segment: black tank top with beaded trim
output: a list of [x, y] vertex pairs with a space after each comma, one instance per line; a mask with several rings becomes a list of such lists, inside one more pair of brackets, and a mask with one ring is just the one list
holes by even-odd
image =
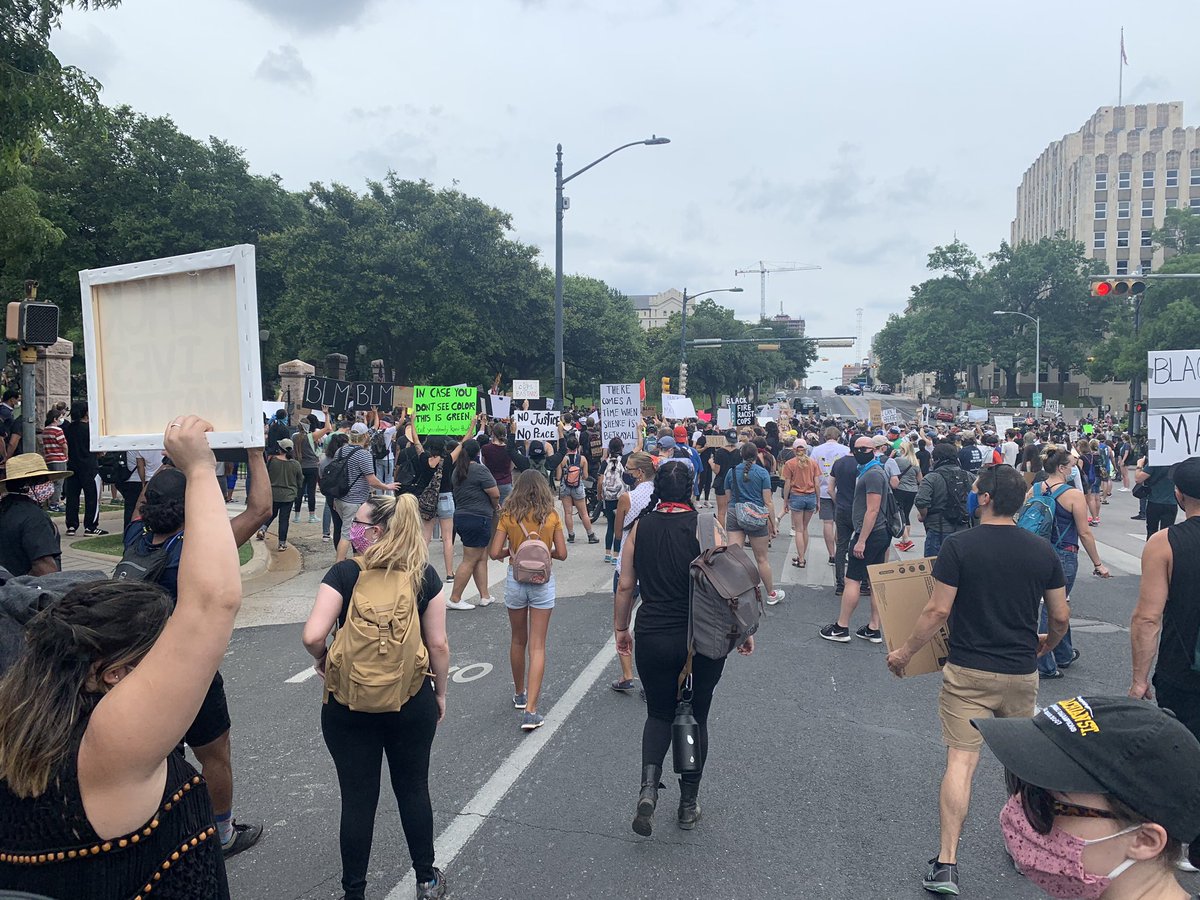
[[44, 794], [36, 798], [19, 798], [0, 781], [0, 888], [21, 890], [61, 900], [226, 900], [229, 894], [222, 854], [206, 784], [178, 750], [168, 756], [166, 785], [161, 806], [141, 829], [119, 838], [101, 841], [86, 817], [78, 782], [76, 754], [72, 753]]

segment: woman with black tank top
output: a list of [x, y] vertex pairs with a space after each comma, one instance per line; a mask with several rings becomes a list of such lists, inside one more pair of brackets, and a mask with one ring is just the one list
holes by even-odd
[[[670, 745], [677, 695], [677, 680], [688, 660], [689, 565], [700, 554], [696, 511], [692, 502], [693, 473], [690, 467], [679, 460], [663, 463], [654, 478], [654, 493], [623, 543], [620, 578], [614, 606], [614, 628], [618, 654], [629, 656], [634, 644], [629, 628], [635, 584], [640, 588], [641, 602], [636, 621], [636, 666], [646, 694], [647, 716], [642, 738], [642, 778], [633, 830], [644, 837], [650, 835], [664, 759]], [[695, 654], [692, 662], [693, 712], [700, 729], [699, 757], [702, 770], [708, 749], [707, 721], [714, 691], [726, 662]], [[684, 830], [692, 830], [700, 819], [698, 792], [703, 771], [681, 776], [677, 825]], [[753, 652], [755, 642], [752, 637], [738, 650], [745, 655]]]
[[208, 786], [176, 749], [197, 714], [227, 648], [241, 600], [238, 554], [206, 434], [213, 426], [193, 415], [175, 419], [164, 432], [165, 449], [176, 467], [186, 474], [187, 537], [180, 564], [177, 603], [159, 586], [141, 581], [99, 581], [78, 585], [29, 621], [24, 653], [0, 681], [0, 835], [0, 887], [63, 900], [103, 900], [141, 896], [194, 900], [230, 897]]

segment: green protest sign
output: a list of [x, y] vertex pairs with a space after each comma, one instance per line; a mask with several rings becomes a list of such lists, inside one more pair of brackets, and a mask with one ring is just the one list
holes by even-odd
[[414, 386], [413, 401], [414, 422], [417, 433], [423, 435], [445, 435], [460, 436], [465, 433], [476, 413], [477, 399], [477, 387]]

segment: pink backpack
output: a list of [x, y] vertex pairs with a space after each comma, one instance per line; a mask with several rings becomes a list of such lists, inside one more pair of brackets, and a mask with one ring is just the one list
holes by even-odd
[[511, 562], [515, 580], [519, 583], [539, 585], [547, 583], [551, 573], [552, 560], [550, 547], [536, 534], [531, 535], [522, 522], [518, 523], [525, 535], [525, 539], [513, 553]]

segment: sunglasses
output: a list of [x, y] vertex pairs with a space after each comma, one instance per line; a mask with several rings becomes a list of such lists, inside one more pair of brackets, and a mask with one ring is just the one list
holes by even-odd
[[1052, 799], [1049, 804], [1054, 816], [1080, 818], [1118, 819], [1117, 815], [1111, 811], [1087, 807]]
[[357, 519], [353, 519], [351, 524], [357, 524], [361, 525], [365, 527], [378, 527], [375, 523], [369, 522], [364, 522]]

